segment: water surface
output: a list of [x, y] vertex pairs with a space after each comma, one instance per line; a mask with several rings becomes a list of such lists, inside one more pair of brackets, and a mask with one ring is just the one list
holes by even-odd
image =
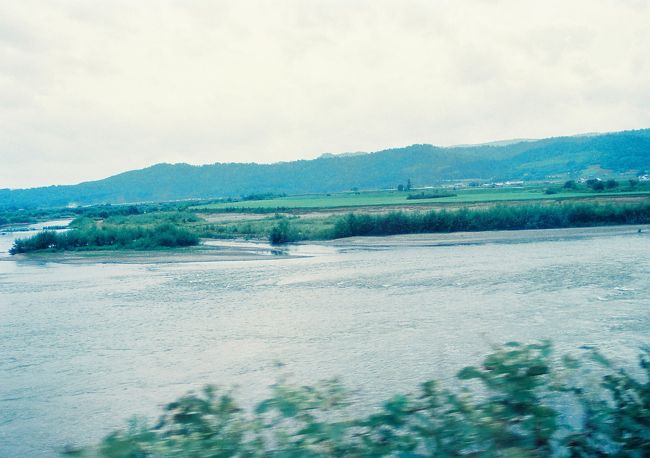
[[[639, 346], [649, 343], [650, 237], [644, 233], [569, 240], [426, 247], [363, 247], [302, 246], [299, 254], [312, 256], [289, 258], [272, 256], [248, 261], [120, 264], [98, 263], [68, 264], [26, 260], [0, 261], [0, 456], [54, 456], [63, 445], [93, 443], [133, 414], [156, 415], [161, 404], [204, 384], [237, 385], [242, 399], [260, 399], [279, 374], [289, 374], [301, 384], [339, 375], [360, 400], [379, 400], [398, 390], [414, 390], [418, 383], [432, 377], [448, 380], [460, 367], [477, 362], [489, 349], [490, 343], [552, 339], [560, 351], [576, 349], [580, 345], [592, 343], [625, 362], [633, 362]], [[0, 237], [0, 252], [10, 244], [11, 234]]]

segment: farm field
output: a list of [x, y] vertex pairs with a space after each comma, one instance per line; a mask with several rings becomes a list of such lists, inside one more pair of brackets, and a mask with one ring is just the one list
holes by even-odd
[[[519, 201], [555, 200], [582, 199], [614, 199], [624, 197], [650, 197], [650, 189], [611, 191], [613, 192], [561, 191], [548, 195], [545, 188], [539, 187], [527, 187], [523, 188], [483, 189], [470, 189], [448, 190], [453, 196], [424, 199], [408, 199], [409, 192], [387, 191], [352, 192], [281, 197], [271, 199], [255, 200], [247, 200], [232, 202], [220, 202], [190, 207], [192, 211], [204, 212], [253, 211], [267, 210], [272, 211], [278, 209], [288, 210], [293, 209], [309, 209], [313, 210], [361, 207], [386, 206], [428, 206], [498, 202]], [[419, 193], [423, 190], [416, 190], [411, 193]]]

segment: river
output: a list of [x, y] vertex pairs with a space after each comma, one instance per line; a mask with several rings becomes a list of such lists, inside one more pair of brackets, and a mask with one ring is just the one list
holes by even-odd
[[262, 244], [241, 244], [241, 250], [259, 251], [260, 257], [216, 262], [161, 262], [160, 257], [147, 262], [50, 262], [22, 257], [8, 259], [6, 252], [15, 234], [0, 235], [0, 338], [0, 457], [53, 457], [66, 444], [92, 444], [135, 414], [155, 417], [161, 404], [206, 383], [234, 386], [242, 399], [261, 399], [268, 385], [284, 374], [300, 384], [337, 376], [354, 391], [359, 402], [376, 402], [397, 391], [412, 391], [422, 381], [432, 378], [449, 380], [460, 367], [478, 362], [494, 343], [551, 339], [560, 353], [577, 349], [582, 344], [596, 345], [623, 363], [633, 364], [639, 347], [650, 342], [650, 235], [646, 232], [548, 240], [518, 238], [518, 243], [424, 244], [375, 243], [303, 245], [280, 257]]

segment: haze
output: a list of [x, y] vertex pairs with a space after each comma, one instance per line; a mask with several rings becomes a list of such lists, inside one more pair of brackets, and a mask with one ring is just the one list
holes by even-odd
[[587, 132], [640, 128], [650, 126], [650, 2], [644, 1], [342, 1], [0, 1], [0, 189], [80, 182], [160, 162], [269, 162], [316, 157], [325, 152], [370, 151], [417, 143], [445, 145], [524, 137], [531, 138]]

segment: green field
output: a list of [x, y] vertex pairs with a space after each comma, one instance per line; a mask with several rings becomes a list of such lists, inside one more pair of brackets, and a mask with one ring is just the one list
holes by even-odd
[[409, 193], [396, 191], [354, 192], [283, 197], [272, 199], [214, 203], [190, 207], [193, 211], [216, 212], [232, 210], [291, 209], [328, 209], [375, 206], [428, 206], [438, 204], [463, 204], [496, 202], [596, 198], [650, 196], [650, 189], [642, 189], [631, 191], [625, 190], [606, 192], [569, 191], [559, 190], [553, 194], [546, 194], [546, 188], [538, 187], [528, 187], [526, 188], [475, 188], [456, 190], [447, 190], [456, 194], [455, 196], [427, 199], [411, 200], [407, 199]]

